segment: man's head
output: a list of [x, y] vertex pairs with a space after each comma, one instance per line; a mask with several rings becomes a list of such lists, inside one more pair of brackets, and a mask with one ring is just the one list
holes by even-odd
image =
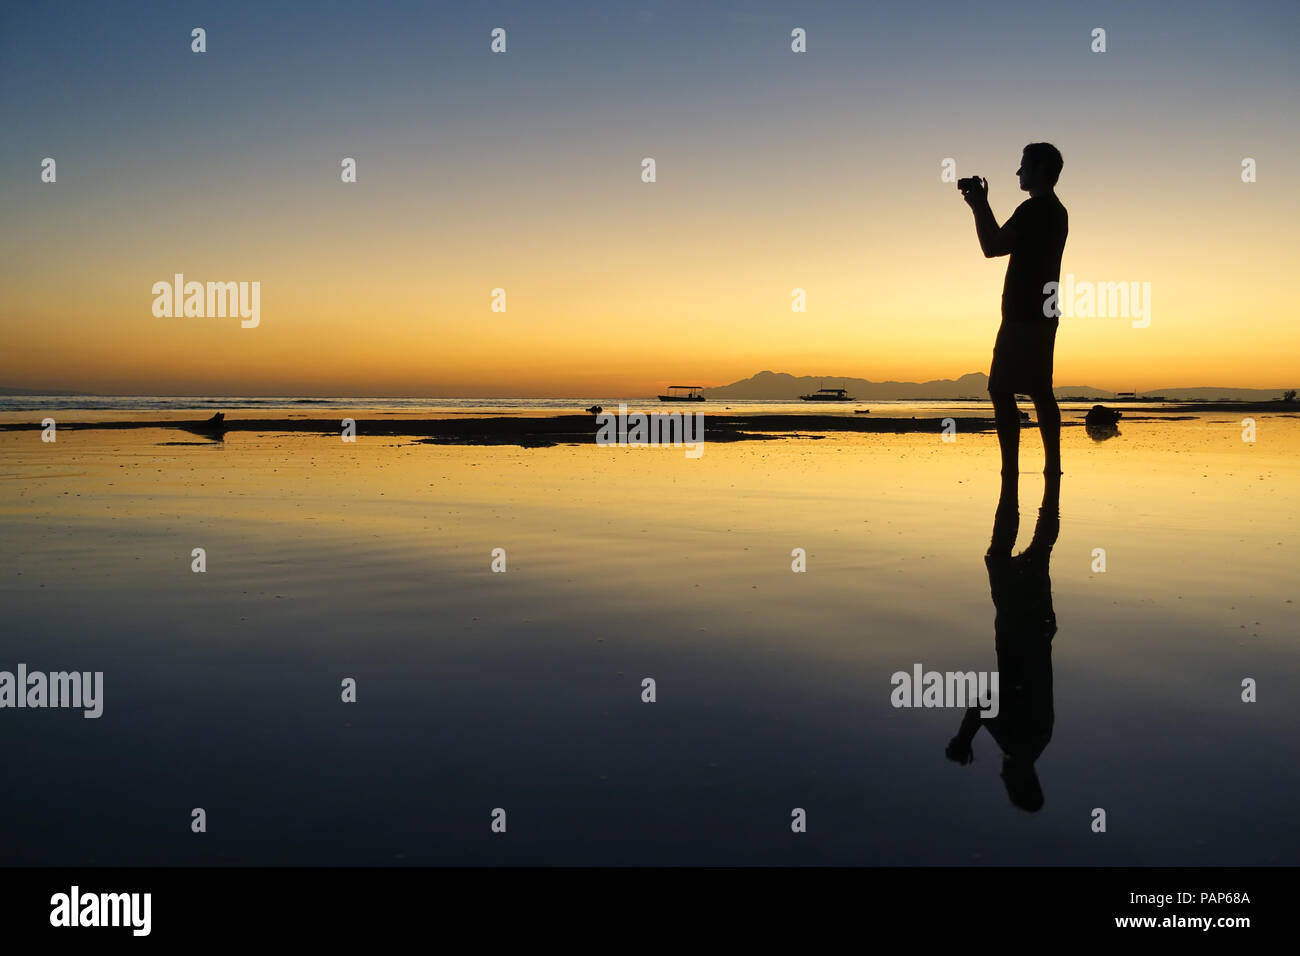
[[1049, 143], [1031, 143], [1024, 148], [1020, 167], [1017, 172], [1021, 189], [1028, 192], [1053, 188], [1056, 184], [1063, 166], [1063, 160], [1059, 151]]

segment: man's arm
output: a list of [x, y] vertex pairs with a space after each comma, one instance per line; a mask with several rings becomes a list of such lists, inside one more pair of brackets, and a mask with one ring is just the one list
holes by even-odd
[[986, 258], [996, 257], [1010, 254], [1015, 242], [1016, 234], [1010, 220], [1000, 228], [987, 201], [987, 180], [980, 180], [978, 185], [962, 190], [963, 199], [971, 206], [974, 215], [977, 234], [982, 251]]

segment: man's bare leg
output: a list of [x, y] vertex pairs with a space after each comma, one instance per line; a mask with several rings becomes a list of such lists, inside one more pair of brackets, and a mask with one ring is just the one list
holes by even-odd
[[1062, 474], [1061, 465], [1060, 439], [1061, 417], [1059, 406], [1052, 392], [1032, 395], [1045, 454], [1045, 462], [1044, 473], [1050, 476]]
[[994, 408], [996, 425], [1001, 452], [1003, 478], [1018, 476], [1018, 459], [1020, 428], [1020, 419], [1014, 393], [1010, 392], [991, 392], [990, 397]]

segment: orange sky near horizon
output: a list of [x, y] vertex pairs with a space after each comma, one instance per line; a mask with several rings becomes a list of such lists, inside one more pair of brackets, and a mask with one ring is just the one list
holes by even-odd
[[[673, 183], [609, 187], [608, 197], [565, 221], [524, 217], [497, 234], [468, 208], [447, 210], [421, 223], [392, 192], [378, 211], [348, 195], [330, 215], [301, 206], [299, 226], [288, 243], [265, 222], [245, 221], [237, 244], [222, 240], [227, 228], [115, 235], [106, 223], [94, 237], [98, 256], [71, 262], [43, 243], [23, 246], [9, 264], [23, 279], [10, 287], [0, 314], [7, 348], [0, 362], [0, 384], [121, 393], [519, 396], [648, 395], [671, 383], [725, 384], [767, 369], [799, 375], [921, 381], [987, 370], [1006, 260], [981, 257], [968, 209], [935, 171], [934, 183], [920, 183], [867, 217], [819, 203], [792, 211], [789, 223], [765, 228], [766, 213], [733, 200], [730, 217], [697, 209], [689, 189]], [[1300, 380], [1293, 318], [1270, 303], [1288, 301], [1290, 227], [1280, 205], [1266, 206], [1263, 186], [1227, 182], [1213, 192], [1217, 207], [1246, 206], [1253, 226], [1248, 235], [1224, 237], [1219, 221], [1202, 224], [1221, 241], [1196, 242], [1197, 225], [1161, 242], [1113, 224], [1101, 189], [1059, 188], [1072, 217], [1063, 270], [1081, 281], [1151, 282], [1151, 326], [1138, 329], [1125, 317], [1063, 318], [1058, 340], [1055, 382], [1119, 390], [1204, 385], [1282, 389]], [[178, 267], [188, 280], [261, 282], [259, 327], [245, 330], [232, 318], [155, 318], [152, 283], [170, 280]], [[1178, 186], [1124, 214], [1147, 223], [1168, 219]], [[1021, 198], [1006, 175], [992, 180], [991, 202], [1002, 220]], [[793, 288], [806, 289], [807, 313], [791, 311]], [[506, 313], [491, 312], [491, 292], [506, 290]]]

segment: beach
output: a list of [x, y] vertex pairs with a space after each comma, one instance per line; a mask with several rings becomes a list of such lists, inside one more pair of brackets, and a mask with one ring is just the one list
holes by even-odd
[[[675, 417], [673, 436], [682, 434], [681, 417], [698, 416], [707, 442], [727, 442], [789, 437], [819, 438], [831, 433], [890, 434], [972, 435], [995, 431], [995, 420], [986, 403], [945, 401], [876, 403], [875, 413], [863, 403], [737, 402], [725, 405], [715, 402], [659, 403], [645, 399], [590, 405], [581, 414], [560, 410], [589, 400], [567, 402], [517, 400], [505, 403], [413, 403], [372, 400], [354, 406], [342, 399], [311, 400], [309, 404], [290, 404], [268, 397], [240, 407], [237, 401], [204, 403], [221, 411], [186, 409], [179, 400], [155, 400], [156, 409], [113, 399], [81, 407], [75, 399], [52, 399], [44, 409], [37, 399], [0, 399], [0, 431], [43, 431], [51, 420], [65, 431], [173, 429], [215, 441], [234, 431], [273, 434], [304, 433], [378, 437], [414, 438], [437, 444], [548, 446], [563, 444], [607, 443], [608, 435], [600, 437], [602, 425], [612, 422], [625, 441], [628, 416]], [[1112, 406], [1124, 423], [1188, 421], [1193, 415], [1215, 412], [1244, 415], [1263, 413], [1300, 418], [1300, 404], [1278, 402], [1240, 403], [1157, 403]], [[1063, 403], [1063, 428], [1086, 427], [1085, 416], [1094, 402]], [[1032, 404], [1026, 403], [1022, 424], [1033, 425]], [[336, 410], [332, 417], [322, 417], [322, 406]], [[45, 417], [29, 414], [39, 409]]]
[[[1227, 411], [1125, 416], [1116, 435], [1100, 441], [1081, 427], [1065, 427], [1059, 534], [1050, 557], [1054, 730], [1036, 765], [1045, 801], [1032, 817], [1007, 799], [997, 744], [981, 733], [966, 767], [944, 758], [962, 712], [891, 705], [891, 674], [913, 668], [986, 671], [997, 667], [987, 551], [999, 496], [997, 441], [976, 409], [946, 442], [934, 416], [882, 427], [873, 415], [734, 422], [730, 432], [764, 439], [706, 441], [704, 454], [595, 444], [590, 415], [442, 417], [356, 413], [357, 441], [343, 442], [333, 413], [231, 411], [221, 442], [159, 422], [202, 422], [213, 409], [188, 413], [67, 411], [49, 443], [30, 412], [4, 414], [0, 574], [7, 625], [4, 670], [103, 672], [101, 716], [38, 708], [11, 711], [3, 818], [24, 822], [7, 834], [0, 857], [10, 864], [962, 864], [1295, 865], [1300, 859], [1292, 806], [1300, 775], [1291, 757], [1300, 742], [1294, 556], [1300, 530], [1300, 419], [1257, 412], [1255, 441], [1243, 441], [1242, 416]], [[1029, 544], [1044, 488], [1037, 432], [1022, 435], [1018, 552]], [[510, 840], [493, 840], [493, 810], [508, 814]], [[1105, 834], [1089, 827], [1094, 808], [1110, 811]], [[191, 834], [192, 809], [206, 810], [207, 833]], [[806, 811], [807, 833], [791, 834], [794, 809]], [[1258, 700], [1242, 702], [1245, 678], [1258, 681]], [[340, 699], [350, 677], [357, 700]]]

